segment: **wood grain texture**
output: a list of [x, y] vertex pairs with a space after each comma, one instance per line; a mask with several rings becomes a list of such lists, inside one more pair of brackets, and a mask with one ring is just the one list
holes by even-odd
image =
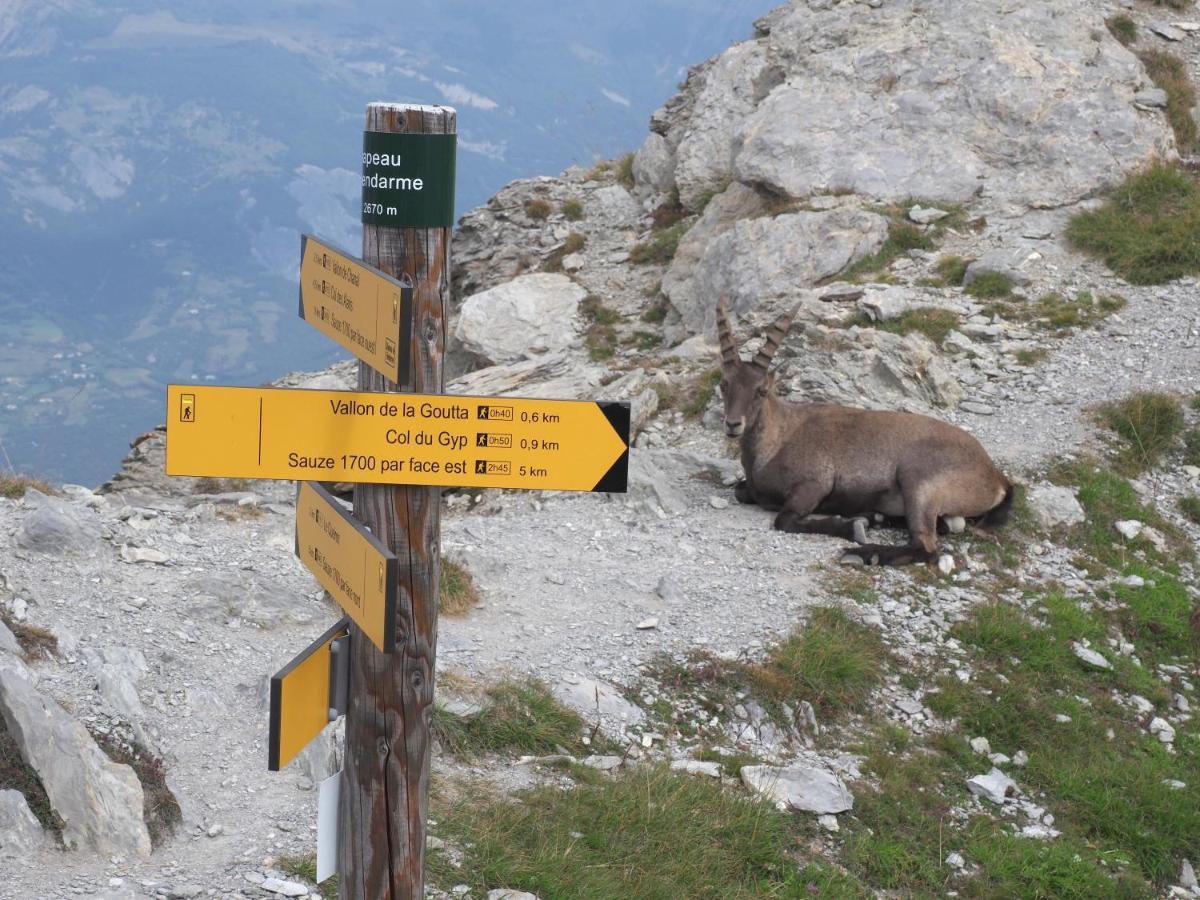
[[[339, 810], [339, 852], [340, 896], [345, 900], [422, 900], [430, 765], [440, 561], [440, 488], [355, 485], [354, 512], [400, 559], [396, 617], [396, 652], [384, 656], [353, 625], [350, 697], [346, 723], [346, 749]], [[411, 390], [422, 393], [441, 393], [450, 283], [450, 228], [414, 229], [363, 225], [363, 260], [414, 286]], [[455, 133], [457, 115], [452, 108], [373, 103], [367, 107], [366, 130], [386, 132]], [[358, 390], [395, 392], [401, 388], [361, 363]]]

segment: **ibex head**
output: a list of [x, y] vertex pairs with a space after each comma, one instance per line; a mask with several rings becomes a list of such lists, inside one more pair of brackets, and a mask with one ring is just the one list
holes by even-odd
[[774, 389], [776, 375], [769, 370], [770, 363], [784, 340], [798, 308], [779, 316], [768, 331], [765, 341], [752, 361], [748, 363], [741, 360], [728, 318], [725, 299], [718, 304], [718, 331], [722, 371], [721, 387], [724, 403], [726, 434], [734, 438], [741, 434], [758, 403]]

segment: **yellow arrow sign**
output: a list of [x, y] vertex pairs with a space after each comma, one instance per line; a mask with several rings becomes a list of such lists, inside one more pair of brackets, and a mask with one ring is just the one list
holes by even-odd
[[411, 344], [412, 288], [311, 235], [302, 235], [299, 316], [393, 382], [409, 383], [409, 349]]
[[270, 681], [270, 703], [268, 765], [269, 771], [278, 771], [295, 757], [330, 721], [330, 682], [332, 667], [331, 643], [349, 634], [348, 620], [343, 618], [276, 674]]
[[166, 474], [175, 475], [560, 490], [625, 492], [628, 463], [629, 403], [574, 401], [183, 385], [169, 385]]
[[310, 571], [381, 652], [392, 653], [395, 645], [394, 628], [397, 575], [397, 559], [384, 545], [334, 499], [326, 490], [314, 483], [302, 483], [299, 488], [296, 507], [296, 552]]

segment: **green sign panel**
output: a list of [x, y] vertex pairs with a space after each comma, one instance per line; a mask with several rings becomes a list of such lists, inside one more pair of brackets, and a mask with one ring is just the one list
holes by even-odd
[[362, 224], [392, 227], [451, 227], [454, 222], [454, 195], [456, 144], [456, 134], [398, 134], [366, 131], [364, 135], [362, 163]]

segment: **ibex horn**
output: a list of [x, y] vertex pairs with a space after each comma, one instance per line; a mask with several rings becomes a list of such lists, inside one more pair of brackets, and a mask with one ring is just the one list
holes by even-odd
[[761, 369], [766, 370], [782, 344], [789, 330], [793, 320], [800, 308], [799, 303], [791, 312], [780, 315], [767, 332], [766, 339], [751, 363]]
[[718, 336], [722, 363], [727, 365], [736, 363], [740, 361], [736, 342], [728, 318], [726, 299], [722, 298], [719, 302], [717, 312]]

